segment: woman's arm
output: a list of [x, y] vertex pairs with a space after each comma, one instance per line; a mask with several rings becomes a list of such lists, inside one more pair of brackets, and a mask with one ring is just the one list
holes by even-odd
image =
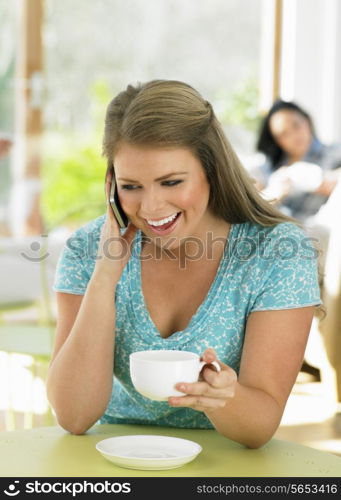
[[[170, 403], [174, 406], [186, 406], [204, 411], [214, 426], [221, 434], [250, 448], [256, 448], [265, 444], [273, 435], [280, 423], [286, 402], [301, 367], [315, 307], [303, 307], [298, 309], [252, 312], [248, 318], [238, 381], [234, 371], [221, 363], [222, 371], [218, 373], [206, 367], [203, 374], [204, 382], [185, 384], [187, 390], [181, 389], [188, 396], [177, 398], [171, 398]], [[204, 359], [211, 362], [215, 357], [209, 349], [205, 354]]]
[[75, 296], [63, 293], [57, 293], [58, 316], [55, 345], [54, 351], [48, 373], [47, 386], [47, 392], [48, 398], [55, 411], [59, 424], [68, 431], [77, 434], [81, 434], [94, 424], [103, 413], [108, 403], [112, 391], [113, 369], [115, 317], [114, 297], [115, 288], [111, 281], [95, 276], [90, 281], [84, 296]]

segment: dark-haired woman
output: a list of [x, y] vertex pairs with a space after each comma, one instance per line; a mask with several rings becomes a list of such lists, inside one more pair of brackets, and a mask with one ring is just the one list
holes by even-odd
[[309, 223], [309, 217], [314, 216], [326, 201], [335, 187], [340, 174], [338, 169], [341, 165], [341, 144], [326, 145], [321, 143], [316, 134], [312, 120], [309, 114], [295, 103], [277, 99], [263, 120], [261, 127], [257, 144], [257, 150], [264, 154], [267, 161], [259, 168], [257, 178], [259, 188], [264, 191], [269, 198], [275, 198], [279, 201], [281, 210], [304, 223]]
[[336, 186], [341, 180], [341, 144], [325, 145], [318, 139], [311, 116], [301, 107], [295, 103], [278, 99], [273, 105], [263, 120], [256, 148], [265, 155], [266, 161], [250, 174], [257, 180], [256, 186], [262, 191], [264, 197], [272, 200], [276, 200], [278, 208], [284, 213], [293, 217], [301, 222], [309, 234], [315, 241], [320, 251], [319, 263], [320, 267], [320, 285], [323, 285], [323, 277], [332, 221], [337, 215], [332, 212], [335, 203], [328, 205], [329, 198]]

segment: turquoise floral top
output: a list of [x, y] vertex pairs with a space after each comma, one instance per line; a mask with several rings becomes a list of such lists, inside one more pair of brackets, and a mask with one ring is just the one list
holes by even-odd
[[[192, 317], [187, 327], [182, 331], [177, 331], [167, 338], [162, 338], [149, 314], [142, 292], [140, 258], [142, 234], [138, 230], [134, 239], [132, 255], [123, 272], [115, 293], [116, 315], [114, 380], [111, 398], [100, 423], [146, 424], [190, 428], [213, 428], [204, 413], [187, 408], [173, 408], [166, 402], [158, 402], [150, 400], [137, 393], [132, 384], [129, 371], [129, 356], [132, 352], [150, 349], [171, 349], [192, 351], [201, 355], [206, 348], [211, 347], [215, 349], [220, 360], [229, 365], [238, 373], [239, 369], [247, 318], [251, 312], [256, 311], [289, 309], [321, 304], [317, 268], [317, 253], [310, 240], [302, 230], [292, 223], [283, 223], [270, 227], [265, 227], [249, 222], [232, 225], [222, 258], [214, 280], [205, 299]], [[67, 241], [59, 259], [53, 290], [73, 294], [84, 294], [94, 269], [101, 229], [106, 217], [102, 215], [76, 230]]]

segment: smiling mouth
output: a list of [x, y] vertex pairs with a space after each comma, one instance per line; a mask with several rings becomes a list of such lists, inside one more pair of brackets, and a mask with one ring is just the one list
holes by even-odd
[[166, 218], [156, 221], [150, 220], [146, 220], [147, 225], [155, 232], [161, 232], [171, 228], [175, 223], [178, 219], [181, 213], [182, 212], [178, 212]]

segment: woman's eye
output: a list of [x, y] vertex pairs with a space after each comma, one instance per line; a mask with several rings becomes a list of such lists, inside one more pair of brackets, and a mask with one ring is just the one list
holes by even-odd
[[170, 181], [164, 181], [162, 184], [162, 185], [167, 186], [174, 186], [184, 181], [180, 180], [172, 180]]
[[[160, 184], [167, 187], [169, 187], [174, 186], [184, 181], [180, 180], [171, 180], [169, 181], [164, 181]], [[120, 186], [120, 189], [125, 190], [135, 190], [140, 188], [140, 186], [138, 185], [126, 184]]]
[[121, 189], [126, 190], [133, 190], [139, 187], [135, 185], [121, 185]]

